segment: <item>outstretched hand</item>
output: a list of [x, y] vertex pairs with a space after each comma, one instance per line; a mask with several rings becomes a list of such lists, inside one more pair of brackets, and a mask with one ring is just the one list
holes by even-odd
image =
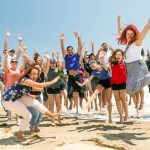
[[64, 40], [65, 39], [64, 34], [65, 33], [61, 33], [60, 38], [62, 40]]
[[90, 44], [93, 46], [94, 46], [94, 41], [92, 40]]
[[74, 34], [76, 38], [80, 38], [80, 34], [78, 32], [74, 32]]
[[20, 35], [18, 35], [18, 40], [21, 41], [22, 41], [22, 36]]
[[85, 50], [86, 54], [88, 51], [88, 47], [86, 47]]
[[82, 87], [83, 85], [77, 81], [76, 80], [77, 85]]
[[6, 33], [6, 37], [9, 37], [10, 36], [10, 32], [8, 30]]

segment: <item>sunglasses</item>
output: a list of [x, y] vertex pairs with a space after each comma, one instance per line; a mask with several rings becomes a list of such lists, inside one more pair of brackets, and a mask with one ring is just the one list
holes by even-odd
[[18, 63], [18, 61], [11, 61], [11, 63]]

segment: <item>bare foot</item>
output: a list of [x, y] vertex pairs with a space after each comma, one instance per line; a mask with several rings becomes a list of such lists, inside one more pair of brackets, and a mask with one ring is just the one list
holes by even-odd
[[26, 141], [26, 138], [22, 137], [18, 137], [18, 135], [15, 139], [16, 142], [22, 142]]
[[120, 123], [123, 123], [123, 118], [124, 117], [120, 116]]
[[142, 110], [144, 105], [144, 101], [143, 103], [140, 103], [139, 110]]
[[37, 127], [36, 126], [34, 132], [40, 132], [40, 129]]
[[126, 115], [123, 117], [125, 122], [126, 121], [128, 120], [128, 115]]
[[113, 122], [111, 118], [109, 118], [109, 123], [113, 123]]

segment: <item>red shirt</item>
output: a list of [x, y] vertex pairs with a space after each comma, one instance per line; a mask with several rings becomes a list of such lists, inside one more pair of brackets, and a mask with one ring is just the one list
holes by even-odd
[[112, 67], [112, 73], [111, 84], [121, 84], [126, 83], [127, 77], [126, 72], [126, 68], [123, 62], [122, 62], [118, 64], [113, 64]]

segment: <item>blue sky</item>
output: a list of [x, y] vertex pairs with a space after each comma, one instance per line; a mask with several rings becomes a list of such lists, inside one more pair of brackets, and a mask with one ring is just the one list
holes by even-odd
[[[1, 48], [0, 54], [2, 54], [5, 36], [5, 33], [8, 29], [11, 33], [9, 41], [9, 48], [16, 48], [17, 42], [17, 35], [20, 34], [23, 36], [23, 42], [28, 46], [27, 53], [32, 59], [34, 49], [36, 49], [42, 56], [44, 49], [48, 50], [49, 54], [53, 51], [59, 51], [61, 54], [60, 43], [60, 33], [65, 32], [65, 46], [72, 45], [76, 51], [77, 47], [77, 40], [72, 33], [75, 31], [79, 32], [84, 43], [84, 47], [90, 47], [90, 41], [94, 39], [95, 45], [95, 53], [98, 49], [100, 47], [101, 43], [105, 42], [115, 48], [120, 48], [124, 49], [124, 47], [118, 45], [116, 40], [117, 30], [117, 16], [119, 13], [122, 17], [122, 22], [125, 26], [125, 24], [132, 23], [136, 25], [141, 32], [144, 26], [147, 22], [150, 17], [150, 1], [146, 0], [140, 1], [142, 0], [10, 0], [0, 0], [0, 50]], [[150, 46], [150, 31], [144, 40], [143, 45], [145, 52]]]

